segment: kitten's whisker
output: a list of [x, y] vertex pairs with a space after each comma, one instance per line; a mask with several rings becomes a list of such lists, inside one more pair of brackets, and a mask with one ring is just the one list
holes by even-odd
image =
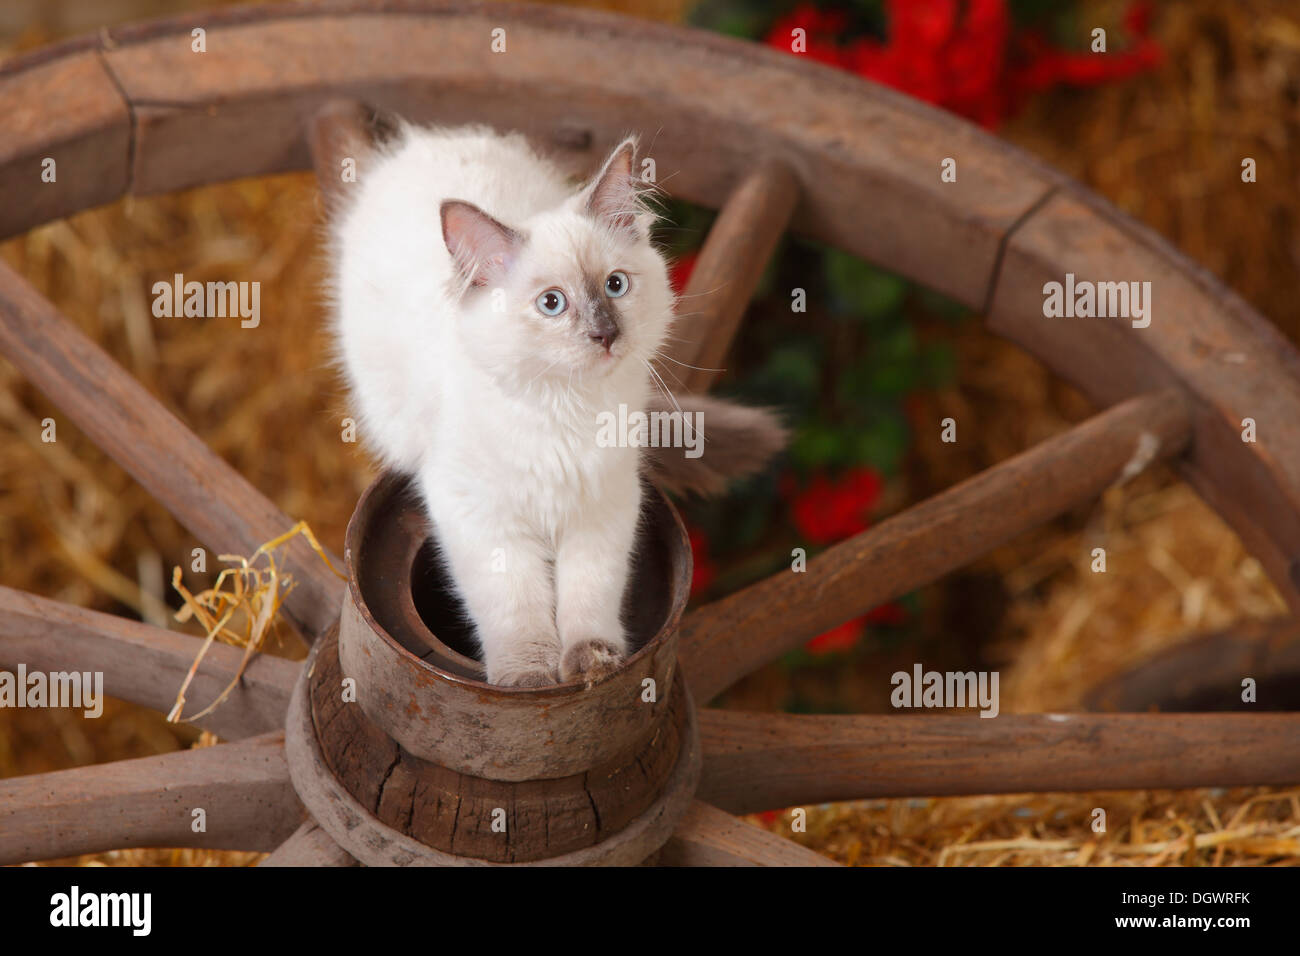
[[685, 292], [674, 294], [674, 300], [689, 298], [699, 297], [712, 294], [715, 290], [709, 290], [711, 291], [690, 293]]
[[662, 382], [655, 373], [654, 369], [650, 366], [648, 361], [642, 358], [642, 361], [646, 366], [651, 375], [652, 382], [665, 398], [669, 398]]
[[725, 372], [726, 368], [707, 368], [691, 365], [687, 363], [681, 362], [664, 353], [660, 353], [653, 357], [668, 360], [680, 366], [694, 370], [706, 371], [720, 373]]
[[672, 376], [679, 387], [686, 388], [686, 384], [670, 370], [665, 369], [659, 370], [662, 375], [665, 371], [668, 375]]
[[690, 428], [692, 435], [698, 434], [701, 441], [707, 443], [707, 439], [702, 430], [696, 429], [690, 420], [689, 413], [685, 412], [670, 391], [663, 379], [649, 361], [643, 360], [665, 396], [680, 415], [684, 426]]
[[712, 289], [701, 292], [691, 293], [682, 292], [674, 297], [677, 298], [696, 297], [714, 294], [727, 286], [729, 282], [725, 281]]
[[561, 361], [561, 359], [557, 358], [538, 373], [524, 385], [523, 390], [525, 391], [543, 375]]
[[663, 131], [664, 126], [658, 127], [653, 136], [650, 143], [643, 152], [646, 155], [653, 155], [653, 150], [659, 134]]
[[673, 314], [673, 320], [688, 319], [694, 319], [704, 314], [701, 310], [700, 312], [678, 313]]
[[663, 379], [648, 360], [642, 359], [643, 363], [647, 368], [663, 390], [665, 396], [679, 414], [685, 414], [674, 396]]
[[670, 332], [664, 334], [665, 341], [680, 343], [694, 340], [688, 339], [683, 335]]

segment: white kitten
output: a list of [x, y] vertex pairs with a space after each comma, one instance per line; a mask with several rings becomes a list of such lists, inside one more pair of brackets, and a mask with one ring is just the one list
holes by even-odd
[[649, 240], [654, 217], [642, 204], [632, 172], [634, 140], [617, 146], [591, 184], [577, 191], [519, 135], [501, 135], [485, 128], [403, 128], [397, 140], [367, 159], [349, 205], [333, 224], [337, 342], [365, 438], [390, 467], [414, 474], [453, 581], [475, 624], [490, 683], [531, 687], [571, 679], [595, 680], [614, 669], [629, 650], [620, 611], [641, 504], [643, 466], [670, 485], [716, 490], [731, 475], [752, 469], [781, 444], [780, 428], [764, 413], [712, 401], [705, 405], [706, 453], [692, 474], [681, 454], [660, 453], [658, 464], [641, 462], [642, 448], [597, 445], [597, 416], [604, 411], [653, 408], [649, 363], [664, 344], [674, 305], [664, 260]]

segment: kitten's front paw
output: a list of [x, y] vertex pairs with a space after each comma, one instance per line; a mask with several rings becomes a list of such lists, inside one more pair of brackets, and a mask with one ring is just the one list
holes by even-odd
[[518, 687], [537, 687], [553, 685], [559, 682], [556, 672], [552, 669], [541, 667], [533, 667], [514, 670], [498, 675], [488, 682], [499, 686]]
[[591, 639], [578, 642], [568, 647], [563, 654], [560, 671], [562, 681], [582, 680], [590, 684], [614, 672], [623, 660], [623, 652], [611, 642], [599, 639]]
[[542, 640], [518, 642], [498, 653], [487, 653], [486, 658], [488, 682], [495, 685], [515, 687], [536, 687], [553, 685], [559, 682], [560, 647], [558, 641]]

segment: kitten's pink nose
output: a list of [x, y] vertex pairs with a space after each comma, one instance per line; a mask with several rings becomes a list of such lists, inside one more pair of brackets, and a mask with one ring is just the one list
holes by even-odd
[[602, 324], [589, 331], [588, 336], [590, 340], [599, 344], [608, 352], [619, 335], [619, 330], [616, 324], [611, 323], [607, 324]]

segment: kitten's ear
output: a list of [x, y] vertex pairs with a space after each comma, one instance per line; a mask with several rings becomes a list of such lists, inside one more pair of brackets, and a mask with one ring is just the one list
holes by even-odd
[[444, 242], [460, 274], [470, 285], [481, 286], [500, 280], [513, 262], [524, 238], [517, 232], [504, 225], [473, 204], [459, 200], [447, 200], [442, 203], [440, 212]]
[[639, 235], [637, 228], [639, 214], [644, 210], [640, 201], [638, 186], [633, 176], [633, 165], [636, 143], [635, 138], [629, 137], [614, 149], [595, 178], [579, 195], [588, 215], [615, 228]]

